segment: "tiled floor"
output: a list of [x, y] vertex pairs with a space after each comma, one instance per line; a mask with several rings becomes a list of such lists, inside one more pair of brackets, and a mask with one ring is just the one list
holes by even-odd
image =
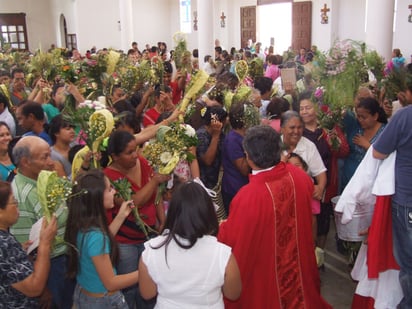
[[334, 309], [346, 309], [351, 308], [352, 299], [356, 286], [356, 282], [353, 281], [350, 276], [350, 269], [348, 265], [348, 258], [337, 252], [335, 240], [335, 230], [333, 222], [331, 222], [331, 229], [328, 236], [325, 253], [325, 270], [320, 270], [321, 284], [321, 292], [325, 300], [332, 305]]

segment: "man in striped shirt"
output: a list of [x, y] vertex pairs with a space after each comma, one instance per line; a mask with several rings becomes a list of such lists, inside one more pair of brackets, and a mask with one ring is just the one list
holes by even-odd
[[[19, 208], [19, 218], [17, 222], [11, 229], [11, 231], [19, 242], [24, 243], [28, 241], [30, 232], [32, 225], [44, 215], [38, 198], [37, 189], [37, 179], [41, 170], [53, 170], [54, 164], [50, 156], [51, 151], [48, 143], [41, 138], [36, 136], [27, 136], [18, 141], [13, 150], [13, 159], [15, 164], [18, 168], [18, 172], [12, 183], [13, 193], [18, 202]], [[66, 247], [63, 242], [53, 244], [51, 255], [51, 265], [47, 285], [52, 297], [53, 304], [59, 308], [71, 308], [74, 286], [74, 282], [65, 279], [66, 265]], [[58, 230], [57, 237], [63, 240], [67, 216], [67, 208], [62, 205], [56, 212], [56, 216], [58, 220]]]

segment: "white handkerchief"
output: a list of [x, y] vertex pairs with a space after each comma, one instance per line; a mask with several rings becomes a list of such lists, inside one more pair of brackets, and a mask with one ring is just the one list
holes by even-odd
[[40, 233], [42, 225], [43, 219], [43, 217], [42, 217], [32, 226], [29, 237], [29, 241], [30, 240], [34, 242], [29, 246], [27, 250], [27, 254], [30, 254], [33, 250], [37, 248], [39, 244]]

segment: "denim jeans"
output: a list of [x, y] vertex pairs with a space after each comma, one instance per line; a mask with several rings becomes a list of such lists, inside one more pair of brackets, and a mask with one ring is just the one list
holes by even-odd
[[75, 279], [68, 279], [66, 275], [67, 269], [67, 259], [66, 255], [61, 255], [51, 259], [51, 262], [47, 286], [52, 295], [52, 299], [53, 303], [52, 308], [67, 309], [72, 308], [73, 298], [73, 294], [76, 283]]
[[395, 202], [392, 202], [393, 243], [394, 251], [394, 256], [400, 267], [399, 279], [403, 292], [404, 296], [398, 308], [412, 308], [412, 235], [412, 206], [406, 206], [400, 205]]
[[74, 303], [76, 309], [109, 309], [113, 308], [122, 309], [127, 309], [129, 308], [122, 293], [120, 291], [114, 294], [110, 295], [106, 295], [102, 297], [92, 297], [85, 294], [81, 291], [80, 285], [76, 285], [74, 293]]
[[[144, 249], [144, 244], [143, 243], [139, 244], [119, 244], [119, 262], [117, 266], [117, 270], [118, 274], [126, 274], [134, 271], [138, 269], [139, 260]], [[130, 309], [153, 309], [156, 303], [155, 298], [149, 301], [145, 301], [141, 296], [137, 284], [122, 290], [126, 301]]]

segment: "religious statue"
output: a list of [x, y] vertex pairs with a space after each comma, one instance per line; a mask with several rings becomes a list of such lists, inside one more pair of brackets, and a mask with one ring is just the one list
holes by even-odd
[[225, 21], [226, 15], [225, 17], [224, 12], [222, 12], [222, 14], [220, 18], [221, 19], [220, 23], [222, 28], [226, 27], [225, 26]]

